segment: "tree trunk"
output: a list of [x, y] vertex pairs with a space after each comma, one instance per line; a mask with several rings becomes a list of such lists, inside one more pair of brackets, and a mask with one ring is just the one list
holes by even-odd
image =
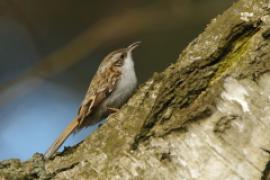
[[82, 143], [75, 147], [69, 148], [51, 160], [44, 161], [42, 155], [36, 154], [31, 160], [24, 162], [17, 160], [9, 160], [0, 162], [0, 177], [8, 178], [73, 179], [153, 179], [157, 180], [192, 179], [251, 179], [267, 179], [270, 143], [270, 4], [269, 0], [241, 0], [210, 23], [202, 34], [192, 42], [181, 54], [175, 64], [168, 67], [164, 72], [155, 74], [152, 78], [139, 88], [135, 95], [124, 105], [119, 113], [111, 115], [105, 124], [97, 130]]

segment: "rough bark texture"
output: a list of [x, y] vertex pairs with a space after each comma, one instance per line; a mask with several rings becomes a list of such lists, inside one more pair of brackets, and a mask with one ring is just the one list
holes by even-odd
[[33, 178], [46, 179], [155, 179], [244, 179], [267, 179], [269, 166], [270, 133], [270, 2], [266, 0], [241, 0], [210, 23], [202, 34], [197, 38], [182, 52], [177, 61], [161, 73], [156, 73], [152, 78], [139, 88], [137, 92], [122, 109], [119, 113], [111, 115], [106, 123], [79, 145], [68, 149], [48, 161], [44, 161], [42, 155], [37, 154], [30, 160], [24, 163], [17, 160], [1, 161], [0, 166], [0, 176], [4, 179], [29, 179]]

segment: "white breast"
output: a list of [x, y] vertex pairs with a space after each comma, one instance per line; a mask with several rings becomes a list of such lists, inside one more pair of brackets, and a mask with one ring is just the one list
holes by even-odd
[[127, 56], [127, 59], [125, 59], [124, 63], [121, 69], [122, 74], [121, 75], [120, 80], [119, 80], [116, 88], [111, 95], [106, 104], [109, 106], [112, 106], [116, 108], [120, 107], [132, 94], [135, 89], [137, 84], [137, 80], [135, 72], [134, 65], [131, 54], [130, 52]]

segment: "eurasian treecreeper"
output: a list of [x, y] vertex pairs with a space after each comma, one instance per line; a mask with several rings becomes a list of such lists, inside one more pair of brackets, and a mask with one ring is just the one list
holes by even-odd
[[110, 112], [114, 111], [118, 108], [131, 96], [137, 85], [137, 78], [135, 73], [134, 64], [132, 56], [132, 51], [138, 46], [140, 42], [135, 42], [125, 48], [120, 49], [112, 52], [105, 57], [101, 63], [98, 69], [91, 82], [87, 92], [83, 100], [79, 109], [77, 117], [68, 125], [47, 151], [45, 154], [45, 158], [50, 158], [59, 148], [69, 136], [71, 134], [83, 128], [94, 124], [98, 122], [103, 118], [109, 115]]

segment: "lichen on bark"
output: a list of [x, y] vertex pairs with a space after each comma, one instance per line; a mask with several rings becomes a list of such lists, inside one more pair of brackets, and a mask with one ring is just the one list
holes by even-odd
[[60, 179], [199, 179], [260, 179], [270, 155], [261, 149], [270, 149], [269, 136], [270, 98], [270, 39], [269, 35], [270, 23], [270, 3], [266, 0], [240, 0], [221, 15], [211, 21], [203, 33], [198, 36], [180, 55], [177, 61], [161, 73], [156, 73], [152, 78], [142, 85], [131, 99], [124, 105], [119, 113], [111, 115], [106, 123], [79, 145], [68, 149], [63, 153], [57, 155], [52, 159], [46, 161], [39, 155], [26, 162], [15, 160], [0, 162], [0, 177], [19, 179], [21, 178]]

